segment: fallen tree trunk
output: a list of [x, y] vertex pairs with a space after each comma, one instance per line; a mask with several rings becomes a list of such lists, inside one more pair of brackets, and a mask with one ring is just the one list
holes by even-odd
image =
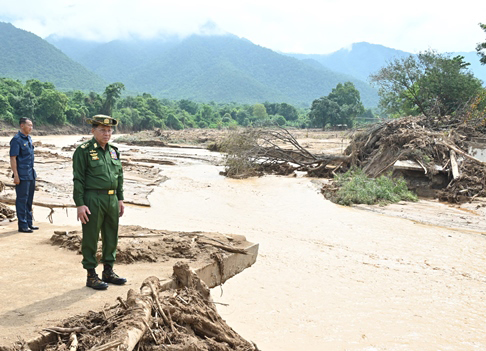
[[[55, 208], [64, 208], [62, 209], [69, 208], [76, 208], [75, 204], [65, 204], [47, 203], [36, 201], [34, 201], [33, 204], [35, 206], [46, 207], [51, 209], [51, 210]], [[0, 197], [0, 202], [11, 205], [15, 205], [15, 199]]]
[[302, 171], [307, 172], [309, 176], [320, 177], [331, 176], [333, 170], [338, 167], [348, 169], [355, 155], [323, 154], [313, 154], [303, 147], [288, 130], [283, 128], [273, 129], [255, 129], [251, 128], [231, 135], [222, 143], [221, 150], [226, 153], [225, 170], [224, 175], [235, 178], [241, 178], [268, 173], [286, 175], [291, 174], [295, 171]]
[[206, 350], [225, 351], [229, 350], [246, 351], [258, 351], [256, 345], [245, 340], [226, 324], [219, 315], [211, 298], [209, 288], [185, 262], [178, 262], [174, 266], [173, 279], [163, 282], [153, 275], [144, 280], [139, 293], [132, 289], [128, 290], [126, 302], [118, 298], [119, 303], [98, 313], [92, 311], [85, 316], [77, 316], [65, 321], [63, 326], [46, 328], [58, 337], [51, 338], [45, 343], [34, 342], [29, 344], [32, 351], [63, 351], [70, 349], [97, 351], [118, 350], [131, 351], [136, 348], [142, 350], [171, 350], [175, 351], [192, 350]]
[[[67, 209], [68, 208], [76, 208], [75, 204], [61, 204], [47, 203], [36, 201], [34, 201], [33, 204], [35, 206], [45, 207], [50, 209], [51, 210], [47, 217], [49, 219], [50, 223], [53, 223], [53, 219], [52, 216], [54, 213], [54, 209], [57, 208]], [[0, 203], [8, 204], [11, 205], [15, 205], [15, 199], [6, 198], [4, 197], [0, 197]]]

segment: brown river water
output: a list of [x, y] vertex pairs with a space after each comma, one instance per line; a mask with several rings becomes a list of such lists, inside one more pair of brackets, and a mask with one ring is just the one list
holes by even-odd
[[[261, 244], [256, 264], [212, 291], [213, 300], [229, 305], [218, 305], [218, 310], [229, 325], [244, 337], [256, 343], [261, 350], [421, 350], [486, 350], [486, 237], [479, 232], [462, 231], [420, 224], [408, 220], [337, 205], [325, 200], [319, 192], [318, 180], [300, 177], [268, 176], [243, 180], [226, 179], [218, 174], [222, 167], [214, 164], [220, 159], [219, 155], [205, 150], [164, 150], [168, 158], [174, 153], [212, 159], [213, 163], [185, 158], [175, 158], [176, 166], [158, 166], [169, 179], [158, 186], [149, 196], [151, 207], [128, 206], [121, 223], [160, 229], [187, 231], [210, 231], [245, 235], [248, 240]], [[72, 144], [79, 136], [39, 137], [34, 139], [60, 146]], [[76, 223], [74, 210], [68, 210], [69, 216], [59, 210], [54, 216], [55, 225]], [[48, 213], [48, 209], [38, 209], [41, 218]], [[142, 148], [149, 154], [154, 148]]]

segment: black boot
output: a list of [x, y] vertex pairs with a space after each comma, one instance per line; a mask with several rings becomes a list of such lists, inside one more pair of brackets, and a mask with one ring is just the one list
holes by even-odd
[[99, 278], [95, 270], [96, 269], [88, 269], [87, 272], [88, 272], [86, 286], [90, 287], [97, 290], [104, 290], [108, 288], [108, 284], [101, 280]]
[[120, 277], [114, 272], [110, 264], [106, 264], [105, 263], [104, 268], [102, 275], [102, 280], [107, 283], [111, 283], [117, 285], [122, 285], [126, 283], [127, 279]]

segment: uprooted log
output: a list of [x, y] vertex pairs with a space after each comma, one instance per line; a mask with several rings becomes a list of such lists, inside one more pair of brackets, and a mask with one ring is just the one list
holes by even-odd
[[225, 164], [226, 168], [223, 174], [229, 177], [240, 178], [268, 173], [273, 174], [289, 175], [296, 171], [306, 171], [310, 176], [321, 177], [331, 176], [332, 172], [342, 167], [347, 169], [352, 157], [347, 155], [327, 154], [313, 154], [303, 147], [286, 128], [270, 129], [257, 129], [249, 128], [242, 131], [233, 133], [222, 143], [221, 148], [226, 154]]
[[[48, 203], [36, 201], [34, 201], [33, 204], [35, 206], [45, 207], [50, 209], [50, 212], [47, 217], [49, 219], [50, 223], [53, 223], [53, 219], [52, 216], [54, 213], [54, 209], [57, 208], [65, 209], [70, 208], [76, 208], [75, 204], [64, 204]], [[15, 199], [8, 198], [4, 197], [0, 197], [0, 202], [6, 204], [15, 205]]]
[[[119, 303], [96, 313], [92, 311], [83, 316], [78, 316], [65, 320], [61, 326], [47, 328], [49, 334], [28, 343], [24, 350], [29, 348], [33, 351], [44, 351], [79, 350], [104, 351], [114, 349], [130, 351], [134, 349], [145, 351], [168, 350], [176, 351], [191, 350], [209, 350], [224, 351], [228, 350], [249, 351], [258, 350], [257, 346], [244, 339], [225, 323], [218, 313], [207, 286], [186, 263], [178, 262], [174, 267], [174, 279], [164, 282], [155, 277], [147, 277], [139, 291], [129, 290], [125, 301], [119, 298]], [[20, 350], [20, 343], [12, 349]]]

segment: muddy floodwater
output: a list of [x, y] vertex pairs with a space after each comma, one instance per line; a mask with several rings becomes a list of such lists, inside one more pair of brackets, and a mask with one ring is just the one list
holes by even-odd
[[[256, 343], [261, 350], [421, 350], [486, 350], [486, 236], [481, 223], [472, 230], [461, 230], [422, 224], [418, 222], [361, 209], [338, 206], [324, 199], [319, 190], [320, 180], [298, 177], [268, 176], [243, 180], [226, 179], [218, 174], [222, 169], [220, 155], [204, 150], [162, 149], [136, 146], [147, 155], [158, 153], [173, 161], [176, 165], [156, 165], [165, 179], [148, 196], [151, 207], [128, 205], [120, 224], [181, 231], [205, 231], [244, 235], [249, 241], [261, 244], [256, 264], [212, 291], [213, 300], [229, 305], [218, 305], [218, 310], [229, 325], [245, 338]], [[61, 137], [34, 137], [42, 142], [65, 146], [79, 140], [79, 136]], [[57, 210], [53, 217], [55, 224], [76, 224], [74, 208], [67, 213]], [[44, 222], [49, 210], [36, 207], [36, 217]], [[121, 145], [122, 152], [130, 147]], [[1, 143], [10, 138], [0, 138]]]

